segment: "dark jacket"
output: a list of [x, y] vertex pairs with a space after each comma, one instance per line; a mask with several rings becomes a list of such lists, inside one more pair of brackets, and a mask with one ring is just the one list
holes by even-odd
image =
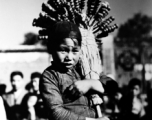
[[14, 93], [13, 91], [7, 93], [3, 95], [4, 103], [5, 108], [7, 117], [8, 120], [23, 120], [21, 119], [26, 118], [27, 114], [26, 99], [25, 97], [27, 93], [27, 91], [23, 89], [17, 98], [15, 100]]
[[[71, 72], [66, 72], [55, 70], [57, 69], [53, 66], [51, 66], [47, 68], [43, 73], [40, 80], [40, 92], [47, 108], [48, 114], [50, 120], [85, 120], [85, 117], [90, 117], [94, 118], [96, 117], [96, 113], [95, 111], [90, 105], [87, 95], [76, 96], [69, 92], [68, 93], [68, 88], [74, 81], [81, 80], [81, 78], [74, 68], [73, 70], [72, 68]], [[105, 81], [103, 82], [105, 82], [113, 79], [111, 79], [105, 76], [102, 77]], [[102, 80], [103, 79], [99, 80], [102, 81]]]

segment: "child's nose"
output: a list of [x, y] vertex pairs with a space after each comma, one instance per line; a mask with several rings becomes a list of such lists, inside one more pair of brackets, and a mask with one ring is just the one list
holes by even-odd
[[71, 60], [73, 57], [73, 53], [72, 52], [68, 52], [66, 58], [68, 59], [66, 60]]

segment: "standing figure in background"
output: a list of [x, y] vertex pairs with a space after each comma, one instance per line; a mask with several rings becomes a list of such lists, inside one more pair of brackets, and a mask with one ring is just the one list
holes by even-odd
[[10, 76], [11, 81], [12, 89], [11, 91], [3, 95], [4, 103], [6, 111], [7, 117], [8, 120], [21, 120], [25, 118], [26, 116], [26, 110], [25, 112], [26, 108], [25, 96], [27, 93], [27, 92], [24, 87], [23, 85], [24, 81], [24, 77], [22, 72], [18, 71], [13, 71]]
[[148, 103], [147, 110], [147, 115], [149, 119], [150, 120], [152, 119], [152, 88], [150, 88], [147, 94], [148, 101], [147, 99]]
[[108, 83], [107, 81], [107, 85], [112, 89], [113, 89], [111, 93], [110, 91], [111, 94], [103, 96], [104, 104], [103, 103], [104, 113], [114, 120], [120, 120], [121, 114], [120, 103], [122, 96], [121, 90], [118, 85], [118, 84], [113, 81], [109, 81]]
[[1, 97], [4, 93], [5, 95], [6, 89], [6, 85], [5, 84], [1, 84], [0, 82], [0, 95]]
[[144, 104], [147, 102], [143, 100], [142, 97], [143, 95], [141, 91], [141, 81], [139, 79], [135, 78], [134, 78], [130, 80], [128, 87], [129, 89], [127, 95], [122, 98], [122, 112], [124, 119], [125, 120], [129, 120], [127, 119], [132, 118], [134, 120], [147, 120], [146, 108], [147, 104]]
[[2, 120], [7, 120], [6, 116], [6, 112], [4, 106], [3, 100], [1, 96], [0, 97], [0, 115], [1, 113], [0, 118]]
[[44, 119], [42, 120], [46, 119], [47, 116], [44, 108], [43, 102], [40, 95], [39, 88], [39, 84], [41, 73], [37, 72], [33, 72], [31, 75], [30, 87], [29, 92], [27, 96], [27, 106], [29, 115], [28, 116], [28, 120], [40, 120]]
[[0, 109], [1, 117], [0, 115], [1, 119], [2, 120], [7, 120], [6, 117], [6, 112], [4, 107], [4, 103], [2, 98], [3, 97], [1, 96], [5, 94], [6, 85], [4, 84], [0, 84]]

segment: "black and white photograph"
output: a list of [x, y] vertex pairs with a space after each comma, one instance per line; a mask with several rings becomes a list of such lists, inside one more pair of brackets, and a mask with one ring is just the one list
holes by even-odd
[[152, 120], [152, 0], [0, 0], [0, 120]]

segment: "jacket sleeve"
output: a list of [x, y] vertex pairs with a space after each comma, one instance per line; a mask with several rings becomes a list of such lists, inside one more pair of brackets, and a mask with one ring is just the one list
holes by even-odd
[[64, 108], [63, 103], [62, 97], [58, 87], [58, 81], [50, 72], [46, 71], [42, 74], [40, 81], [40, 92], [42, 96], [45, 106], [46, 105], [48, 112], [49, 116], [48, 114], [49, 119], [56, 120], [85, 120], [85, 117], [84, 116], [80, 116]]

